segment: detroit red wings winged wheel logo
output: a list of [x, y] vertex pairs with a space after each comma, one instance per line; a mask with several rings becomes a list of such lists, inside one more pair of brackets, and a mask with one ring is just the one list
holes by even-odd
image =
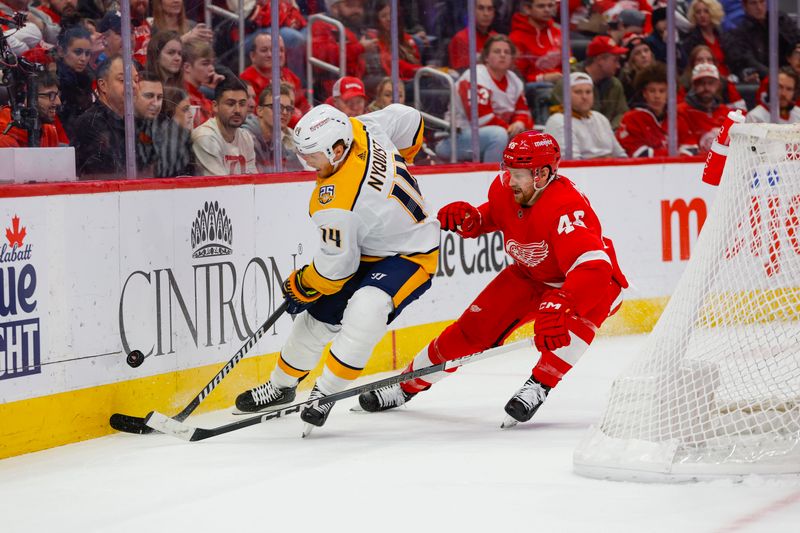
[[535, 267], [543, 261], [547, 257], [549, 250], [546, 242], [543, 241], [526, 244], [519, 243], [513, 239], [507, 241], [506, 250], [509, 255], [519, 262], [531, 268]]

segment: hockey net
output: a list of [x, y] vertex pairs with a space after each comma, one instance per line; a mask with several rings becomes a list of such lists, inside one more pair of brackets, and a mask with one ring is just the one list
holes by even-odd
[[732, 128], [730, 151], [717, 197], [685, 271], [664, 312], [634, 363], [614, 381], [603, 417], [589, 431], [574, 453], [575, 470], [578, 474], [609, 479], [648, 481], [681, 481], [753, 474], [800, 474], [800, 126], [746, 124]]

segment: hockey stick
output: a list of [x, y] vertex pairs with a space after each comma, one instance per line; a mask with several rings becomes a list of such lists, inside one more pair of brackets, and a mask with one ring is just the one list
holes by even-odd
[[307, 406], [331, 403], [384, 387], [408, 381], [423, 376], [438, 372], [457, 368], [466, 364], [509, 352], [531, 343], [529, 339], [497, 347], [432, 366], [426, 367], [407, 373], [397, 375], [349, 389], [311, 401], [300, 402], [290, 406], [210, 429], [192, 427], [178, 420], [170, 418], [158, 412], [152, 412], [144, 419], [147, 426], [160, 432], [188, 441], [198, 441], [224, 434], [285, 416], [293, 413], [297, 413]]
[[[185, 420], [216, 387], [258, 341], [263, 335], [283, 314], [287, 308], [287, 303], [285, 300], [261, 326], [250, 336], [239, 350], [211, 380], [204, 388], [182, 411], [175, 415], [174, 419], [181, 422]], [[154, 430], [147, 426], [145, 418], [116, 413], [110, 417], [109, 423], [112, 428], [124, 432], [138, 434], [148, 434]]]

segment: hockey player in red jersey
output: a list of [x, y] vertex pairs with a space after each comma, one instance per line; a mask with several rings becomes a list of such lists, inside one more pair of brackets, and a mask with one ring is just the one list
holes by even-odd
[[[519, 326], [534, 320], [534, 344], [540, 355], [530, 377], [504, 407], [508, 416], [502, 427], [530, 420], [549, 392], [577, 362], [594, 339], [597, 328], [620, 306], [622, 289], [628, 284], [618, 265], [611, 241], [603, 236], [600, 223], [587, 198], [566, 178], [557, 174], [561, 152], [556, 140], [548, 134], [526, 131], [514, 137], [504, 151], [501, 172], [490, 187], [487, 202], [478, 207], [462, 202], [454, 202], [443, 207], [438, 214], [442, 229], [456, 232], [466, 239], [499, 230], [503, 232], [506, 252], [515, 260], [497, 275], [456, 321], [419, 353], [405, 371], [437, 364], [499, 345]], [[365, 411], [381, 411], [402, 405], [447, 375], [443, 372], [362, 394], [358, 399]]]

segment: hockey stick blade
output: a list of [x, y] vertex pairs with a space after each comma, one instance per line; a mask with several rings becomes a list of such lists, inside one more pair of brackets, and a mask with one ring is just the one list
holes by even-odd
[[147, 426], [144, 418], [117, 413], [111, 415], [109, 422], [110, 426], [117, 431], [135, 434], [148, 434], [153, 432], [153, 429]]
[[466, 364], [513, 351], [525, 346], [531, 346], [531, 340], [524, 340], [494, 348], [432, 366], [393, 376], [359, 386], [313, 400], [308, 400], [214, 428], [199, 428], [188, 425], [176, 419], [171, 419], [160, 413], [151, 413], [145, 421], [148, 426], [162, 433], [193, 442], [203, 440], [299, 412], [307, 406], [327, 404], [345, 399], [366, 392], [412, 380], [418, 377], [456, 368]]
[[[286, 311], [288, 304], [285, 300], [245, 342], [239, 350], [211, 380], [197, 396], [180, 412], [173, 417], [176, 421], [183, 422], [217, 386], [238, 363], [243, 359], [246, 354], [258, 341], [268, 329], [272, 327], [275, 323]], [[152, 434], [153, 428], [148, 426], [145, 418], [116, 413], [111, 415], [109, 423], [112, 428], [118, 431], [136, 434]]]

